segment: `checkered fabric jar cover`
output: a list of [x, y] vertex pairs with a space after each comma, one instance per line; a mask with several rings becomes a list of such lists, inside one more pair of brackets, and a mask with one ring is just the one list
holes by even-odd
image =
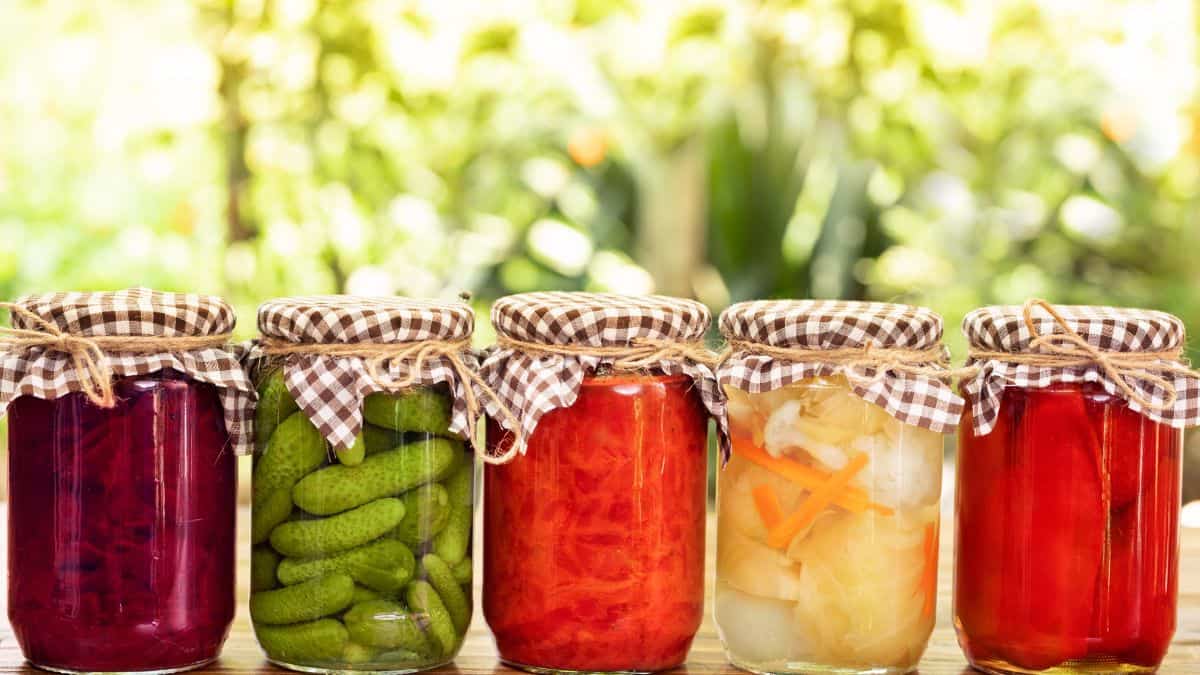
[[[695, 301], [663, 296], [630, 296], [615, 294], [566, 292], [536, 292], [503, 297], [492, 306], [491, 319], [498, 336], [525, 342], [572, 347], [617, 348], [632, 346], [639, 339], [697, 345], [702, 341], [712, 319], [708, 308]], [[613, 364], [615, 357], [602, 355], [530, 353], [501, 344], [488, 349], [479, 374], [517, 416], [525, 440], [533, 434], [541, 417], [548, 412], [574, 404], [584, 377]], [[670, 375], [684, 374], [692, 378], [710, 415], [716, 420], [723, 445], [727, 442], [724, 402], [711, 365], [689, 358], [672, 358], [654, 362], [648, 369]], [[500, 424], [506, 423], [495, 401], [488, 399], [485, 404], [489, 415]], [[526, 451], [523, 441], [515, 449], [519, 453]]]
[[[1044, 388], [1057, 383], [1091, 382], [1099, 384], [1109, 394], [1126, 399], [1130, 408], [1155, 421], [1179, 428], [1200, 425], [1200, 379], [1183, 373], [1164, 375], [1175, 385], [1176, 399], [1173, 404], [1160, 408], [1147, 408], [1128, 398], [1098, 364], [1064, 367], [1049, 367], [1010, 362], [998, 358], [978, 359], [969, 357], [967, 365], [979, 367], [976, 376], [963, 380], [962, 388], [971, 407], [975, 435], [987, 434], [994, 428], [1004, 387]], [[1068, 327], [1094, 347], [1104, 352], [1121, 353], [1155, 352], [1181, 349], [1185, 340], [1185, 327], [1179, 318], [1161, 311], [1100, 306], [1053, 305]], [[1024, 308], [1020, 306], [990, 306], [971, 311], [963, 320], [962, 328], [972, 350], [1028, 354], [1033, 336], [1023, 318]], [[1152, 382], [1135, 378], [1126, 378], [1126, 383], [1151, 402], [1161, 405], [1168, 400], [1167, 391]], [[1033, 315], [1034, 326], [1041, 336], [1063, 332], [1053, 317], [1039, 309]]]
[[[474, 314], [470, 307], [463, 302], [390, 297], [329, 296], [283, 297], [262, 303], [257, 314], [260, 335], [297, 344], [408, 344], [428, 341], [453, 342], [470, 340], [474, 327]], [[305, 353], [270, 357], [255, 340], [247, 350], [248, 369], [254, 374], [279, 358], [282, 362], [286, 387], [303, 412], [335, 449], [349, 448], [361, 430], [363, 398], [382, 389], [370, 375], [364, 357]], [[392, 380], [409, 378], [416, 385], [448, 384], [453, 401], [450, 431], [468, 437], [468, 416], [464, 383], [444, 355], [425, 358], [418, 373], [409, 372], [415, 362], [409, 359], [388, 360], [384, 374]], [[471, 369], [479, 366], [475, 355], [466, 349], [459, 356]]]
[[[851, 364], [823, 361], [821, 351], [856, 348], [942, 351], [940, 361], [926, 364], [931, 372], [947, 368], [948, 354], [941, 344], [943, 325], [941, 317], [930, 309], [907, 305], [866, 302], [799, 300], [744, 301], [727, 308], [720, 316], [720, 331], [733, 347], [716, 372], [720, 383], [754, 394], [768, 392], [812, 377], [844, 375]], [[874, 367], [857, 368], [848, 381], [854, 394], [880, 407], [902, 422], [939, 432], [954, 431], [963, 410], [963, 400], [954, 391], [947, 378], [927, 374], [889, 370], [879, 374]], [[797, 351], [804, 358], [784, 359], [751, 351], [754, 344]], [[750, 343], [751, 349], [738, 350], [737, 343]]]
[[[236, 323], [234, 310], [216, 296], [159, 292], [141, 287], [112, 292], [64, 292], [25, 296], [14, 302], [67, 334], [85, 337], [154, 337], [171, 338], [217, 336], [231, 333]], [[255, 392], [233, 349], [209, 347], [191, 350], [156, 353], [111, 351], [102, 356], [115, 376], [137, 376], [170, 368], [218, 388], [227, 430], [236, 453], [245, 454], [253, 447], [246, 416]], [[0, 351], [0, 416], [5, 412], [10, 401], [25, 394], [48, 400], [82, 389], [71, 355], [41, 346], [25, 350]], [[42, 331], [42, 327], [21, 314], [13, 314], [13, 328]]]

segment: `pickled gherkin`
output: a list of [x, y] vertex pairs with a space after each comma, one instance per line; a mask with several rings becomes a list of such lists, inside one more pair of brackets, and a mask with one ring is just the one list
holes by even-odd
[[284, 555], [299, 557], [318, 557], [352, 549], [360, 545], [368, 543], [401, 524], [405, 516], [405, 502], [394, 498], [382, 498], [328, 518], [297, 520], [280, 524], [270, 533], [271, 546]]
[[298, 481], [293, 490], [293, 501], [302, 509], [315, 515], [332, 515], [383, 497], [400, 495], [407, 491], [433, 481], [441, 480], [455, 467], [463, 451], [461, 442], [438, 438], [406, 444], [390, 451], [372, 455], [355, 467], [336, 464], [313, 471]]
[[447, 491], [441, 484], [433, 483], [406, 492], [401, 498], [404, 508], [404, 516], [392, 532], [395, 537], [412, 548], [420, 547], [444, 529], [451, 514], [451, 507]]
[[264, 444], [273, 434], [279, 423], [298, 410], [298, 405], [287, 390], [284, 380], [282, 369], [275, 369], [264, 378], [257, 388], [258, 400], [255, 411], [255, 434], [259, 444]]
[[328, 460], [325, 442], [317, 429], [302, 412], [297, 411], [281, 422], [266, 443], [266, 447], [254, 468], [252, 490], [255, 504], [261, 503], [274, 494], [276, 490], [290, 490], [298, 480], [322, 466]]
[[463, 560], [469, 548], [472, 522], [473, 484], [474, 465], [470, 462], [465, 462], [444, 482], [450, 507], [446, 524], [435, 535], [433, 541], [433, 551], [450, 565], [455, 565]]
[[403, 583], [413, 576], [415, 568], [415, 559], [411, 550], [401, 543], [390, 539], [380, 539], [359, 547], [330, 556], [311, 558], [285, 558], [278, 564], [278, 577], [280, 582], [286, 585], [298, 583], [333, 572], [343, 572], [348, 573], [361, 583], [352, 570], [356, 568], [365, 568], [385, 570], [393, 570], [403, 576]]
[[361, 433], [365, 449], [365, 456], [394, 449], [405, 443], [405, 435], [401, 432], [380, 427], [364, 422]]
[[256, 636], [261, 646], [271, 659], [286, 663], [301, 663], [324, 662], [340, 658], [348, 642], [348, 632], [343, 624], [333, 619], [321, 619], [311, 622], [286, 625], [267, 625], [255, 624]]
[[443, 388], [414, 388], [398, 394], [373, 394], [364, 399], [364, 425], [351, 447], [336, 451], [282, 387], [281, 371], [275, 370], [259, 392], [273, 393], [263, 418], [283, 415], [273, 423], [259, 423], [259, 454], [254, 469], [252, 521], [253, 531], [251, 618], [261, 646], [273, 663], [312, 672], [395, 671], [430, 669], [451, 660], [464, 639], [471, 613], [470, 554], [472, 452], [459, 440], [448, 437], [451, 403]]
[[344, 615], [343, 619], [352, 639], [362, 644], [378, 648], [395, 649], [399, 648], [420, 654], [435, 654], [437, 650], [424, 624], [429, 623], [422, 617], [413, 613], [400, 602], [383, 599], [376, 599], [356, 604]]
[[415, 388], [399, 394], [378, 393], [369, 395], [364, 401], [363, 412], [366, 421], [377, 426], [403, 432], [420, 432], [443, 435], [448, 434], [451, 417], [451, 403], [448, 397], [439, 394], [436, 390], [425, 388]]

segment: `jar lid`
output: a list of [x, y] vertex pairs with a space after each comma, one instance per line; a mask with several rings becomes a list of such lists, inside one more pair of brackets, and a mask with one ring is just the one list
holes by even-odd
[[1200, 424], [1200, 379], [1181, 357], [1186, 331], [1180, 318], [1157, 310], [1103, 306], [1055, 305], [1034, 298], [1021, 306], [990, 306], [974, 310], [965, 316], [961, 327], [970, 347], [967, 363], [975, 372], [961, 384], [972, 406], [973, 429], [977, 435], [989, 433], [996, 422], [1004, 387], [1043, 388], [1059, 383], [1099, 383], [1107, 393], [1126, 400], [1131, 408], [1152, 420], [1180, 428]]
[[[133, 336], [188, 337], [215, 336], [231, 333], [236, 323], [235, 312], [228, 303], [216, 296], [155, 291], [147, 288], [133, 288], [117, 291], [91, 292], [62, 292], [28, 295], [18, 299], [15, 303], [67, 333], [83, 336]], [[31, 317], [14, 312], [12, 323], [14, 327], [29, 330], [39, 330], [42, 325]]]
[[384, 343], [464, 339], [473, 336], [474, 314], [470, 307], [463, 302], [393, 297], [361, 297], [345, 295], [321, 295], [277, 298], [263, 303], [258, 309], [258, 328], [262, 335], [298, 343], [314, 343], [318, 344], [376, 342]]
[[[1114, 352], [1135, 352], [1158, 351], [1181, 348], [1186, 333], [1183, 321], [1169, 313], [1146, 309], [1075, 305], [1052, 305], [1053, 309], [1065, 322], [1067, 327], [1097, 349]], [[972, 348], [991, 351], [1016, 353], [1030, 351], [1032, 340], [1041, 335], [1052, 334], [1061, 330], [1055, 317], [1045, 311], [1036, 311], [1030, 315], [1036, 335], [1025, 321], [1025, 307], [1016, 305], [977, 308], [963, 317], [962, 330]]]
[[[503, 456], [487, 459], [504, 462], [525, 450], [525, 439], [532, 435], [542, 414], [573, 405], [585, 376], [600, 369], [657, 372], [669, 375], [683, 374], [692, 378], [709, 413], [717, 420], [722, 443], [727, 444], [723, 402], [712, 368], [714, 355], [703, 345], [703, 338], [712, 321], [709, 309], [696, 301], [664, 296], [631, 296], [605, 293], [539, 292], [504, 297], [494, 303], [491, 315], [499, 343], [488, 351], [479, 373], [497, 396], [484, 403], [488, 413], [514, 435]], [[502, 404], [511, 413], [503, 416]]]
[[447, 384], [453, 401], [449, 431], [472, 441], [474, 424], [468, 389], [479, 363], [469, 344], [474, 330], [474, 314], [466, 303], [451, 300], [330, 295], [277, 298], [263, 303], [258, 310], [258, 327], [263, 338], [250, 346], [246, 359], [252, 371], [262, 370], [274, 356], [281, 360], [286, 388], [299, 407], [334, 449], [351, 447], [363, 427], [362, 404], [368, 394], [417, 386]]
[[84, 392], [96, 405], [113, 405], [112, 377], [144, 375], [170, 368], [217, 387], [225, 414], [225, 424], [235, 451], [242, 455], [252, 449], [252, 435], [245, 421], [254, 390], [229, 342], [237, 318], [228, 303], [215, 296], [154, 291], [143, 287], [116, 291], [94, 292], [62, 292], [24, 296], [11, 304], [13, 328], [0, 332], [0, 416], [16, 396], [27, 395], [49, 400], [73, 392]]
[[711, 324], [711, 313], [704, 305], [696, 301], [659, 295], [637, 296], [603, 293], [561, 292], [536, 292], [502, 297], [494, 303], [491, 314], [492, 322], [499, 336], [517, 340], [552, 345], [612, 346], [623, 347], [640, 338], [692, 342], [702, 339]]
[[907, 305], [869, 302], [808, 300], [743, 301], [728, 308], [720, 316], [721, 332], [729, 342], [729, 352], [717, 370], [718, 381], [749, 393], [765, 393], [809, 378], [821, 376], [844, 376], [854, 394], [880, 407], [902, 422], [939, 432], [953, 431], [962, 413], [963, 401], [950, 386], [947, 370], [950, 355], [941, 343], [943, 324], [940, 316], [928, 308]]
[[752, 342], [781, 347], [797, 347], [814, 350], [872, 346], [877, 347], [920, 349], [939, 346], [943, 332], [943, 319], [931, 309], [911, 305], [871, 302], [811, 300], [766, 300], [741, 302], [728, 307], [720, 316], [720, 330], [726, 339]]

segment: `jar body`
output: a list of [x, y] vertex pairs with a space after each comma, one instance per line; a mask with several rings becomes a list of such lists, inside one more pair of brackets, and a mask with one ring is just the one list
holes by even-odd
[[256, 425], [260, 451], [256, 456], [253, 481], [251, 615], [256, 637], [269, 659], [281, 666], [309, 672], [379, 671], [412, 672], [448, 663], [457, 654], [472, 616], [471, 543], [474, 467], [471, 451], [449, 433], [451, 401], [444, 387], [415, 387], [396, 394], [370, 394], [363, 403], [364, 428], [353, 448], [334, 452], [284, 389], [278, 369], [260, 381]]
[[974, 666], [993, 672], [1153, 671], [1162, 660], [1175, 629], [1178, 556], [1178, 516], [1180, 508], [1182, 432], [1147, 419], [1095, 385], [1059, 385], [1045, 389], [1006, 388], [995, 427], [988, 435], [975, 436], [968, 418], [961, 426], [957, 489], [957, 547], [955, 581], [955, 622], [960, 644]]
[[732, 663], [756, 673], [841, 672], [902, 673], [915, 669], [930, 636], [935, 618], [939, 509], [943, 448], [941, 434], [899, 422], [881, 408], [854, 396], [842, 378], [815, 378], [760, 395], [727, 388], [733, 447], [732, 459], [718, 472], [718, 518], [715, 620], [728, 657]]
[[118, 403], [110, 410], [95, 406], [77, 392], [49, 401], [27, 396], [16, 399], [9, 408], [9, 617], [25, 657], [36, 666], [63, 671], [175, 671], [204, 664], [217, 657], [235, 611], [236, 470], [217, 389], [168, 370], [152, 375], [122, 378], [113, 383]]
[[[495, 637], [501, 660], [531, 670], [634, 672], [652, 672], [682, 664], [702, 618], [706, 492], [707, 415], [690, 378], [641, 375], [586, 377], [574, 405], [545, 414], [528, 442], [527, 452], [506, 464], [485, 467], [484, 614]], [[489, 444], [504, 444], [503, 433], [494, 423], [489, 428]]]

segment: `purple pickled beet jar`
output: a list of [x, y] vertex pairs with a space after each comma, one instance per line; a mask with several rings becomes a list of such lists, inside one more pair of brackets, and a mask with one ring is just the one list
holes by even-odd
[[168, 672], [194, 667], [216, 659], [235, 612], [235, 548], [236, 466], [217, 388], [169, 369], [147, 375], [119, 378], [112, 384], [118, 403], [111, 409], [100, 408], [77, 391], [49, 400], [27, 396], [16, 397], [9, 406], [9, 617], [25, 657], [34, 665], [55, 671]]

